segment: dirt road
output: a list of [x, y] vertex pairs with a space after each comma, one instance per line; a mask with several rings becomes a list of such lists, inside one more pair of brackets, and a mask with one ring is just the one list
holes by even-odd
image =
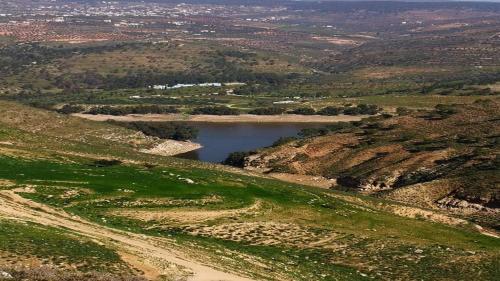
[[136, 267], [141, 266], [157, 272], [148, 275], [161, 275], [176, 276], [176, 280], [199, 281], [249, 281], [254, 279], [238, 276], [191, 259], [179, 251], [169, 248], [167, 240], [111, 229], [85, 220], [79, 217], [70, 215], [62, 210], [57, 209], [25, 199], [11, 190], [2, 190], [0, 194], [0, 217], [10, 218], [19, 220], [32, 222], [54, 227], [62, 227], [77, 232], [77, 233], [115, 248], [122, 253], [122, 257], [126, 256], [125, 261]]
[[297, 115], [293, 114], [273, 115], [255, 115], [247, 114], [223, 116], [215, 115], [195, 115], [173, 114], [134, 114], [123, 116], [101, 115], [79, 114], [72, 114], [75, 116], [95, 121], [103, 121], [110, 120], [131, 122], [132, 121], [175, 121], [198, 122], [223, 123], [328, 123], [341, 122], [358, 121], [367, 116], [353, 116], [343, 115], [333, 116], [311, 115]]

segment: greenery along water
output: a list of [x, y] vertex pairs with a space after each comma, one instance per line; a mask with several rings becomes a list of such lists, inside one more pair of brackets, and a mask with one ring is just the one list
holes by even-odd
[[228, 124], [206, 123], [193, 123], [189, 125], [198, 129], [198, 137], [192, 141], [202, 144], [203, 148], [180, 155], [178, 157], [216, 163], [224, 161], [231, 152], [240, 151], [249, 151], [264, 147], [269, 146], [281, 137], [285, 137], [296, 136], [302, 129], [323, 127], [325, 124], [309, 123], [232, 123]]

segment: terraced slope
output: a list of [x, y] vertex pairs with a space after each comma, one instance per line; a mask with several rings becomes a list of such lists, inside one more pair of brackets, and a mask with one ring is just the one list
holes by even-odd
[[479, 101], [471, 105], [457, 105], [439, 106], [433, 111], [421, 111], [410, 113], [401, 112], [400, 116], [389, 118], [382, 116], [361, 122], [331, 126], [331, 132], [326, 135], [299, 140], [274, 148], [266, 149], [255, 155], [248, 158], [248, 167], [268, 172], [282, 172], [296, 174], [321, 176], [335, 180], [331, 188], [355, 191], [412, 204], [424, 208], [443, 209], [497, 229], [500, 216], [500, 170], [499, 159], [500, 113], [499, 103], [492, 101]]
[[[0, 118], [0, 258], [0, 270], [21, 275], [18, 266], [25, 265], [30, 270], [44, 264], [70, 272], [89, 272], [93, 270], [123, 275], [120, 280], [138, 275], [151, 280], [359, 280], [378, 279], [382, 280], [437, 279], [448, 280], [467, 279], [498, 280], [500, 240], [481, 233], [469, 222], [430, 210], [417, 209], [383, 200], [291, 184], [239, 172], [234, 173], [190, 162], [142, 154], [126, 142], [106, 139], [96, 133], [91, 137], [82, 137], [96, 128], [113, 131], [119, 129], [72, 118], [64, 119], [58, 115], [18, 106], [17, 111], [30, 113], [30, 128], [38, 120], [43, 120], [37, 127], [60, 120], [57, 130], [51, 127], [32, 132], [20, 123]], [[75, 121], [83, 126], [79, 134], [72, 130]], [[426, 216], [411, 216], [416, 212]], [[57, 134], [66, 130], [68, 135]], [[8, 104], [12, 108], [18, 105]]]

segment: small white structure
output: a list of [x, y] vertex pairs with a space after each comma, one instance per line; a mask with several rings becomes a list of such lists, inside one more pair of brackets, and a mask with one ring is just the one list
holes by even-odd
[[286, 101], [281, 101], [273, 102], [273, 104], [291, 104], [296, 103], [295, 101], [285, 100]]

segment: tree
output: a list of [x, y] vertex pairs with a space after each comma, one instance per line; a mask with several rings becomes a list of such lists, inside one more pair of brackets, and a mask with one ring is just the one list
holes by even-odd
[[291, 111], [291, 113], [301, 115], [312, 115], [316, 114], [316, 112], [313, 108], [307, 107], [300, 107], [302, 108], [297, 108]]

